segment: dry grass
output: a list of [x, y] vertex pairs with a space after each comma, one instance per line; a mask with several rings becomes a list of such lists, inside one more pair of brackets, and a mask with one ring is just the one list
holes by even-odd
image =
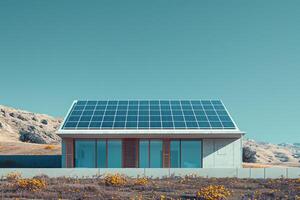
[[265, 164], [255, 163], [243, 163], [243, 168], [268, 168], [273, 167], [275, 166]]
[[6, 175], [6, 180], [9, 181], [15, 181], [20, 179], [21, 177], [21, 173], [16, 171], [12, 172], [11, 172]]
[[252, 179], [220, 178], [201, 178], [192, 176], [188, 176], [184, 178], [179, 178], [175, 177], [159, 179], [137, 178], [129, 178], [116, 173], [102, 177], [98, 177], [81, 179], [71, 178], [49, 178], [45, 176], [37, 177], [30, 179], [26, 179], [14, 175], [10, 175], [11, 179], [4, 178], [0, 180], [0, 194], [3, 199], [120, 199], [143, 200], [164, 199], [169, 200], [173, 199], [208, 200], [226, 199], [230, 200], [237, 199], [247, 200], [260, 199], [264, 200], [279, 199], [299, 199], [300, 195], [300, 180], [296, 179], [268, 179], [264, 180]]

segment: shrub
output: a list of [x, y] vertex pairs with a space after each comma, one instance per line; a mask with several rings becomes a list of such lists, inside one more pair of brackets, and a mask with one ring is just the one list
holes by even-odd
[[118, 186], [126, 184], [127, 181], [125, 176], [119, 174], [111, 175], [110, 174], [106, 176], [105, 179], [105, 184], [108, 185], [114, 186]]
[[19, 172], [14, 171], [16, 172], [11, 172], [6, 175], [6, 179], [9, 181], [13, 181], [17, 180], [21, 178], [21, 173]]
[[147, 178], [137, 178], [136, 180], [135, 178], [134, 185], [139, 185], [143, 186], [147, 185], [149, 181], [148, 180]]
[[204, 187], [200, 189], [197, 193], [197, 197], [200, 198], [202, 198], [208, 200], [223, 200], [228, 198], [231, 194], [231, 192], [222, 185], [210, 185], [205, 187]]
[[54, 145], [47, 145], [43, 148], [47, 150], [51, 150], [55, 149], [55, 146]]
[[42, 190], [40, 189], [45, 189], [47, 186], [47, 184], [45, 180], [34, 178], [30, 179], [21, 179], [17, 180], [16, 185], [17, 189], [28, 190], [33, 191]]
[[49, 122], [45, 119], [42, 119], [41, 122], [42, 124], [47, 125], [48, 123]]

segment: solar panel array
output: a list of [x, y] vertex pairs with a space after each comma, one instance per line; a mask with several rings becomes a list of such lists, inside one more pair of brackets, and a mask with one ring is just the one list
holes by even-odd
[[221, 101], [217, 100], [119, 100], [110, 100], [106, 101], [78, 101], [74, 103], [61, 129], [70, 129], [122, 129], [235, 129], [235, 126], [232, 120]]

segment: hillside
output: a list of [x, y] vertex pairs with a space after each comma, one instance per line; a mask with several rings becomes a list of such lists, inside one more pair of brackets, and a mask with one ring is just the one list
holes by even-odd
[[300, 167], [300, 145], [296, 144], [284, 144], [286, 143], [278, 144], [274, 144], [262, 142], [258, 142], [253, 140], [244, 140], [244, 161], [251, 163], [257, 163], [262, 164], [268, 166], [268, 165], [285, 166]]
[[59, 127], [62, 120], [43, 114], [38, 114], [5, 106], [0, 105], [0, 154], [4, 155], [11, 154], [59, 154], [60, 152], [60, 144], [59, 146], [60, 138], [54, 133]]

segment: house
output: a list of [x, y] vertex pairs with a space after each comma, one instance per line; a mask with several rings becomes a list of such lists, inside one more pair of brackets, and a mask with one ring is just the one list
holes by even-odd
[[239, 168], [242, 164], [242, 137], [244, 133], [240, 131], [232, 119], [224, 105], [220, 100], [116, 100], [86, 101], [79, 100], [74, 101], [62, 125], [58, 131], [58, 135], [62, 138], [62, 166], [69, 168], [77, 167], [96, 168]]

